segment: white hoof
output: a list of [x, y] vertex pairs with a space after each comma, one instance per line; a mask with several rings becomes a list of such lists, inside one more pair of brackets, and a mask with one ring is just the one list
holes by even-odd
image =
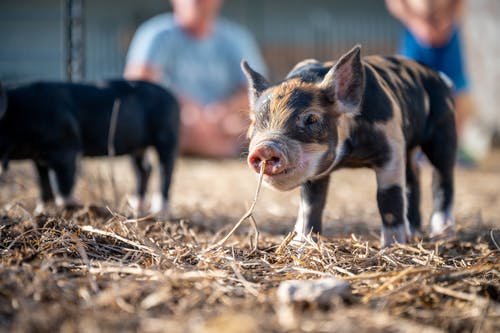
[[35, 208], [33, 212], [35, 216], [36, 215], [39, 215], [43, 213], [45, 211], [46, 207], [45, 203], [41, 201], [38, 201]]
[[384, 248], [392, 246], [395, 243], [405, 244], [407, 242], [408, 234], [406, 226], [403, 224], [393, 227], [382, 226], [381, 241], [382, 247]]
[[132, 211], [132, 213], [136, 216], [140, 216], [146, 213], [147, 211], [147, 207], [146, 202], [143, 198], [139, 198], [138, 196], [132, 195], [134, 196], [130, 196], [127, 200], [127, 204], [128, 206]]
[[159, 193], [155, 193], [152, 198], [150, 212], [156, 215], [158, 218], [163, 219], [168, 219], [170, 216], [169, 202], [163, 198], [163, 196]]
[[448, 238], [454, 235], [455, 231], [455, 225], [454, 220], [450, 213], [444, 212], [434, 212], [432, 215], [430, 224], [431, 226], [431, 232], [430, 237], [433, 239], [443, 239]]

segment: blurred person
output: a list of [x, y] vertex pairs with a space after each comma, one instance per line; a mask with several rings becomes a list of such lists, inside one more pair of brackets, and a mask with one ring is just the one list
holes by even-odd
[[248, 100], [246, 79], [240, 68], [240, 62], [244, 58], [255, 67], [265, 72], [265, 66], [254, 38], [246, 29], [218, 16], [224, 0], [171, 0], [173, 12], [158, 15], [143, 23], [136, 32], [129, 49], [123, 77], [132, 80], [146, 80], [158, 83], [174, 91], [181, 105], [181, 130], [180, 153], [209, 157], [233, 157], [241, 154], [244, 142], [244, 133], [248, 125]]
[[465, 149], [464, 136], [465, 125], [470, 121], [473, 115], [473, 108], [469, 91], [469, 84], [464, 62], [459, 25], [464, 11], [464, 0], [385, 0], [388, 11], [404, 25], [404, 29], [400, 49], [402, 55], [420, 62], [447, 75], [453, 81], [454, 89], [454, 96], [456, 107], [456, 125], [460, 148], [458, 152], [459, 162], [463, 165], [475, 165], [475, 159], [474, 152]]

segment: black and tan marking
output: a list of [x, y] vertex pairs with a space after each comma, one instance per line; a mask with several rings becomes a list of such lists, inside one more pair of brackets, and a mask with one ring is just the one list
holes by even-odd
[[433, 190], [435, 199], [434, 204], [433, 225], [446, 225], [452, 223], [451, 213], [453, 197], [453, 170], [456, 146], [456, 137], [451, 90], [439, 74], [420, 64], [400, 57], [369, 56], [361, 59], [359, 45], [335, 62], [321, 63], [311, 58], [296, 65], [283, 82], [272, 86], [244, 62], [242, 66], [249, 82], [252, 125], [249, 131], [250, 151], [260, 143], [268, 141], [275, 142], [281, 147], [288, 169], [298, 171], [266, 177], [265, 181], [279, 189], [289, 189], [300, 185], [302, 198], [296, 228], [299, 233], [321, 232], [321, 216], [326, 196], [329, 173], [335, 169], [347, 167], [368, 167], [375, 170], [378, 184], [377, 200], [383, 223], [383, 243], [386, 247], [396, 241], [405, 243], [408, 232], [420, 229], [418, 168], [413, 162], [412, 156], [418, 145], [429, 158], [435, 169]]

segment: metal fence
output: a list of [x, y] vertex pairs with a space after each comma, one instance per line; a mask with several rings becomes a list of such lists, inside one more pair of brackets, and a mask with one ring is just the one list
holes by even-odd
[[[83, 22], [76, 16], [71, 20], [68, 16], [68, 4], [72, 0], [19, 0], [0, 2], [0, 79], [6, 81], [24, 81], [38, 79], [68, 79], [71, 75], [91, 80], [121, 76], [128, 45], [139, 23], [156, 14], [168, 10], [169, 0], [123, 0], [119, 2], [108, 0], [76, 0], [77, 5], [83, 3]], [[323, 60], [333, 59], [357, 43], [363, 44], [365, 53], [393, 53], [397, 41], [398, 25], [388, 14], [382, 0], [308, 0], [273, 0], [231, 0], [225, 2], [222, 15], [246, 26], [254, 33], [268, 66], [271, 80], [279, 79], [299, 60], [313, 57]], [[85, 40], [70, 44], [71, 33], [79, 33]], [[77, 23], [83, 27], [84, 31], [70, 30], [67, 23]], [[79, 47], [83, 58], [79, 58]], [[75, 61], [71, 62], [70, 55]]]

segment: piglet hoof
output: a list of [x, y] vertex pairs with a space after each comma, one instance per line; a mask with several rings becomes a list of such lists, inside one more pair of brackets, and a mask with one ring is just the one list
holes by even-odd
[[55, 209], [57, 207], [58, 207], [55, 201], [51, 200], [52, 201], [38, 201], [33, 212], [34, 215], [37, 216], [41, 215]]
[[382, 248], [386, 248], [391, 246], [396, 243], [405, 244], [408, 239], [408, 234], [406, 226], [402, 224], [397, 226], [392, 227], [382, 226], [381, 242]]
[[306, 243], [308, 235], [301, 233], [295, 231], [295, 234], [289, 243], [290, 244], [296, 247], [298, 247], [302, 246]]
[[45, 203], [40, 201], [41, 202], [37, 202], [36, 206], [33, 212], [35, 216], [37, 216], [43, 214], [45, 210]]
[[319, 223], [315, 225], [311, 226], [311, 224], [306, 222], [301, 213], [299, 216], [294, 227], [294, 231], [295, 235], [292, 240], [292, 244], [299, 246], [303, 245], [305, 243], [317, 242], [319, 237], [318, 236], [320, 227], [318, 227]]
[[297, 230], [294, 231], [295, 234], [289, 243], [290, 244], [296, 247], [303, 247], [308, 244], [316, 243], [318, 242], [320, 237], [318, 233], [308, 232], [310, 233], [297, 232]]
[[129, 197], [127, 200], [127, 206], [129, 207], [132, 212], [133, 216], [137, 217], [145, 215], [147, 212], [147, 207], [146, 203], [144, 199], [134, 195], [134, 196]]
[[430, 224], [431, 228], [430, 238], [433, 240], [442, 240], [449, 239], [455, 236], [455, 232], [454, 221], [451, 215], [444, 212], [436, 212], [432, 215]]
[[169, 219], [171, 217], [170, 213], [169, 204], [168, 200], [164, 199], [162, 195], [158, 193], [157, 193], [153, 195], [151, 202], [151, 207], [150, 211], [153, 215], [154, 213], [158, 219], [163, 220]]

